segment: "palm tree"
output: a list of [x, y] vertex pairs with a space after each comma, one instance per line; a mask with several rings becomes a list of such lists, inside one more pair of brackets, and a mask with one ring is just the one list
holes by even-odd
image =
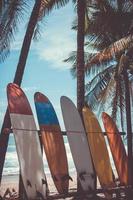
[[[115, 36], [114, 31], [115, 30], [117, 34], [116, 35], [119, 39], [125, 35], [121, 34], [122, 29], [119, 29], [124, 27], [124, 32], [126, 29], [126, 37], [114, 43], [92, 58], [88, 64], [85, 66], [90, 69], [95, 66], [97, 67], [98, 65], [102, 67], [102, 65], [106, 62], [108, 63], [107, 68], [103, 69], [102, 73], [100, 72], [96, 78], [99, 78], [99, 80], [91, 92], [90, 91], [87, 95], [88, 102], [89, 101], [93, 102], [92, 105], [95, 101], [95, 106], [99, 102], [103, 104], [105, 101], [106, 94], [109, 92], [110, 88], [110, 84], [109, 83], [113, 81], [116, 85], [115, 94], [114, 96], [114, 89], [112, 94], [113, 104], [113, 111], [112, 113], [114, 118], [116, 118], [116, 113], [118, 113], [118, 107], [119, 105], [119, 109], [122, 119], [123, 117], [123, 111], [125, 112], [126, 110], [127, 128], [127, 133], [128, 141], [127, 139], [128, 147], [128, 158], [129, 164], [128, 162], [129, 170], [129, 184], [132, 184], [132, 171], [131, 173], [132, 165], [132, 136], [131, 117], [130, 96], [129, 85], [129, 81], [132, 81], [133, 79], [132, 73], [133, 71], [130, 64], [133, 60], [131, 54], [133, 48], [132, 45], [132, 20], [131, 16], [133, 15], [133, 5], [127, 1], [123, 3], [123, 2], [119, 0], [117, 6], [118, 4], [118, 14], [121, 14], [122, 17], [122, 12], [126, 6], [126, 14], [127, 20], [129, 17], [128, 24], [126, 20], [124, 25], [124, 23], [123, 22], [123, 27], [119, 27], [119, 22], [117, 25], [117, 29], [112, 29], [114, 30], [111, 32], [110, 30], [110, 36], [112, 32]], [[104, 25], [102, 27], [102, 24], [99, 28], [99, 33], [103, 35], [101, 36], [106, 38], [106, 30], [104, 30]], [[117, 64], [111, 66], [111, 62], [109, 63], [109, 61], [113, 61], [115, 60]], [[100, 40], [103, 42], [102, 46], [108, 42], [107, 40], [103, 39], [104, 40]], [[114, 74], [113, 78], [109, 76], [110, 72]], [[118, 15], [117, 17], [116, 15], [116, 21], [114, 18], [114, 22], [116, 23]], [[105, 31], [105, 35], [103, 33], [103, 31]], [[101, 32], [100, 28], [103, 29]], [[92, 84], [94, 80], [90, 83]], [[106, 28], [107, 26], [105, 22]], [[121, 120], [122, 122], [125, 120]], [[117, 31], [118, 28], [118, 33]], [[103, 76], [100, 75], [102, 74]], [[129, 77], [130, 74], [130, 79]]]
[[[36, 0], [31, 14], [26, 32], [23, 43], [17, 67], [16, 73], [14, 79], [14, 83], [18, 84], [20, 86], [21, 84], [27, 59], [30, 46], [36, 26], [38, 21], [40, 21], [45, 15], [47, 13], [55, 6], [59, 7], [64, 5], [70, 1], [68, 0], [48, 0], [50, 1], [44, 0]], [[9, 1], [5, 2], [7, 3], [4, 9], [3, 14], [1, 17], [1, 22], [0, 43], [0, 48], [2, 53], [1, 55], [3, 60], [9, 51], [10, 44], [10, 40], [12, 39], [13, 34], [16, 27], [16, 14], [18, 17], [18, 12], [21, 8], [14, 5], [22, 5], [26, 3], [27, 1], [18, 0], [14, 0], [13, 1]], [[10, 129], [11, 125], [8, 110], [7, 108], [3, 123], [0, 136], [0, 152], [2, 152], [0, 158], [0, 181], [1, 181], [4, 162], [8, 144], [9, 134], [5, 134], [6, 129]], [[12, 19], [9, 14], [10, 12], [12, 15]], [[3, 46], [1, 45], [4, 44]]]
[[[89, 20], [88, 25], [89, 23], [88, 33], [86, 30], [86, 36], [87, 40], [86, 45], [90, 48], [96, 49], [96, 52], [88, 53], [87, 52], [84, 54], [85, 58], [85, 62], [87, 63], [87, 60], [91, 60], [93, 62], [89, 63], [95, 65], [95, 61], [98, 56], [98, 53], [94, 58], [94, 63], [92, 58], [91, 57], [95, 55], [97, 51], [102, 49], [111, 44], [113, 42], [118, 40], [118, 36], [120, 38], [126, 35], [126, 34], [129, 30], [129, 25], [131, 24], [132, 14], [132, 8], [131, 3], [127, 2], [123, 4], [124, 10], [120, 11], [120, 9], [115, 7], [121, 7], [120, 4], [120, 0], [118, 5], [119, 6], [116, 6], [112, 5], [110, 1], [105, 1], [101, 0], [103, 1], [98, 1], [98, 4], [94, 4], [92, 3], [88, 4], [91, 8], [92, 9], [93, 7], [93, 11], [89, 10], [88, 16], [91, 11], [92, 13], [92, 17], [89, 17]], [[106, 74], [107, 77], [108, 75], [114, 71], [114, 64], [107, 62], [107, 53], [108, 52], [104, 53], [105, 64], [108, 64], [108, 68], [109, 70], [106, 69], [106, 65], [102, 65], [100, 68], [94, 67], [89, 70], [89, 66], [87, 65], [86, 70], [91, 78], [89, 79], [95, 78], [95, 81], [97, 80], [95, 76], [95, 74], [99, 71], [102, 71], [102, 74]], [[126, 49], [130, 42], [132, 37], [130, 35], [124, 38], [126, 39], [118, 42], [117, 42], [116, 47], [119, 45], [119, 47], [121, 43], [121, 54], [123, 51], [123, 47]], [[72, 72], [75, 76], [76, 78], [76, 52], [73, 52], [70, 56], [66, 61], [71, 61], [75, 64], [73, 64]], [[110, 23], [108, 23], [112, 20], [112, 16], [115, 16], [113, 21], [115, 21], [115, 26], [112, 21], [112, 28]], [[91, 88], [88, 86], [92, 86], [93, 83], [94, 85], [94, 81], [90, 81], [92, 84], [88, 84], [87, 83], [86, 88]], [[120, 17], [127, 20], [122, 20], [123, 22], [121, 26], [121, 23], [118, 24]], [[102, 82], [101, 78], [98, 80], [102, 83], [100, 84], [96, 84], [99, 85], [105, 85], [105, 81]], [[120, 55], [120, 51], [116, 57], [119, 61]], [[97, 78], [101, 76], [101, 72], [100, 72], [99, 76], [97, 73]], [[110, 57], [110, 62], [112, 58], [113, 57]], [[116, 30], [116, 33], [114, 33], [114, 30]], [[115, 47], [115, 53], [116, 55], [116, 49]], [[91, 95], [94, 92], [92, 91]], [[123, 32], [123, 28], [124, 26], [124, 30]], [[103, 73], [104, 68], [105, 70]], [[92, 100], [93, 104], [94, 104], [95, 100], [94, 103]], [[100, 67], [100, 62], [99, 65]], [[87, 93], [86, 94], [88, 97]]]
[[[85, 52], [84, 56], [86, 65], [85, 71], [89, 77], [89, 83], [86, 84], [86, 100], [88, 99], [90, 101], [93, 108], [97, 105], [97, 95], [100, 91], [104, 92], [107, 85], [112, 75], [117, 72], [118, 65], [120, 58], [124, 51], [131, 47], [132, 43], [133, 37], [131, 33], [131, 28], [130, 24], [132, 24], [133, 8], [133, 4], [129, 1], [122, 1], [120, 0], [115, 2], [102, 0], [103, 1], [98, 1], [89, 5], [93, 10], [91, 14], [93, 16], [89, 18], [89, 25], [88, 32], [86, 32], [86, 36], [87, 40], [86, 44], [89, 48], [93, 48], [93, 51], [90, 53]], [[70, 56], [66, 61], [71, 61], [73, 64], [71, 71], [74, 76], [77, 77], [76, 70], [76, 52], [72, 52]], [[95, 53], [104, 49], [101, 53]], [[99, 98], [105, 96], [99, 94]], [[119, 100], [122, 102], [123, 98]], [[114, 115], [115, 117], [115, 111], [113, 111]], [[115, 79], [113, 83], [115, 85]], [[102, 100], [98, 102], [101, 103]], [[119, 22], [122, 21], [122, 23]], [[129, 33], [130, 30], [130, 35]]]
[[[22, 48], [16, 73], [14, 80], [15, 83], [19, 85], [21, 84], [22, 79], [24, 71], [25, 63], [26, 65], [26, 60], [27, 58], [30, 45], [32, 36], [33, 36], [34, 29], [36, 25], [38, 17], [39, 9], [40, 11], [41, 0], [36, 2], [34, 6], [28, 26], [24, 40]], [[8, 142], [9, 136], [9, 134], [5, 134], [5, 128], [9, 128], [10, 130], [11, 124], [9, 114], [7, 108], [3, 123], [1, 131], [0, 140], [0, 148], [2, 149], [1, 153], [2, 152], [0, 159], [0, 181], [2, 177], [2, 174], [3, 168], [5, 157], [5, 156], [7, 149]], [[7, 37], [9, 33], [9, 31], [8, 30], [7, 33]], [[8, 47], [9, 43], [8, 43], [6, 47]], [[8, 40], [6, 37], [5, 40]], [[15, 12], [14, 9], [13, 11]], [[6, 44], [6, 41], [5, 42]]]
[[[86, 1], [84, 0], [77, 0], [77, 12], [78, 22], [77, 39], [77, 58], [76, 62], [77, 76], [77, 107], [82, 119], [82, 110], [84, 103], [84, 35], [85, 19], [85, 15]], [[79, 181], [78, 182], [78, 191], [81, 192], [82, 192], [82, 188]]]

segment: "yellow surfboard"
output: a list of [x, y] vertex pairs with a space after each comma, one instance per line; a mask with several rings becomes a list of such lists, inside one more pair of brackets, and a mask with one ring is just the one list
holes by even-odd
[[[88, 106], [85, 106], [82, 111], [83, 115], [84, 123], [87, 134], [88, 141], [90, 148], [93, 161], [96, 172], [100, 183], [102, 188], [104, 189], [108, 189], [115, 186], [114, 180], [113, 179], [113, 175], [111, 165], [107, 148], [104, 136], [101, 129], [100, 125], [96, 117], [93, 112], [92, 112]], [[108, 195], [105, 194], [107, 198]]]

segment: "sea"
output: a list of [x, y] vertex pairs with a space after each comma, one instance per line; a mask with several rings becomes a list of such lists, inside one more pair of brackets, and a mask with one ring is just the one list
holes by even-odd
[[[3, 175], [11, 175], [9, 176], [18, 175], [19, 173], [19, 165], [17, 153], [16, 148], [14, 137], [14, 135], [12, 134], [10, 134], [8, 145], [8, 147], [5, 160], [3, 172]], [[69, 173], [72, 174], [76, 171], [75, 168], [72, 157], [70, 149], [67, 138], [68, 137], [64, 136], [64, 142], [67, 154], [67, 157], [69, 165]], [[43, 152], [43, 156], [44, 170], [46, 174], [50, 174], [50, 173], [47, 161], [45, 154], [45, 152]]]
[[[19, 173], [19, 165], [17, 153], [16, 148], [14, 137], [13, 133], [12, 135], [11, 133], [9, 139], [8, 147], [6, 155], [6, 157], [4, 165], [3, 175], [10, 175], [10, 176], [14, 175], [18, 175]], [[69, 167], [69, 172], [71, 175], [76, 172], [75, 166], [73, 160], [71, 152], [67, 138], [67, 136], [64, 136], [64, 142], [67, 154], [68, 163]], [[43, 152], [43, 154], [44, 170], [46, 174], [50, 174], [50, 172], [47, 161], [45, 154], [45, 152]], [[116, 174], [116, 171], [112, 156], [110, 150], [108, 143], [107, 142], [107, 146], [110, 158], [111, 163], [113, 170]]]

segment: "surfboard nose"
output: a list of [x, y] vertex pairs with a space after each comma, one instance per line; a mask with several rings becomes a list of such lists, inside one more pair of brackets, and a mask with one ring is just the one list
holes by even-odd
[[104, 112], [102, 112], [102, 119], [105, 123], [106, 122], [107, 116], [108, 115]]
[[43, 94], [39, 92], [36, 92], [34, 96], [35, 103], [36, 102], [40, 102], [44, 103], [45, 102], [49, 102], [48, 98]]
[[29, 106], [25, 101], [26, 98], [27, 100], [27, 98], [22, 90], [17, 84], [13, 83], [9, 83], [7, 87], [7, 91], [8, 101], [10, 113], [14, 113], [27, 114], [29, 115], [33, 113], [32, 112]]
[[9, 83], [7, 86], [7, 91], [9, 91], [9, 93], [13, 96], [11, 97], [15, 97], [14, 98], [19, 96], [23, 94], [22, 93], [18, 85], [14, 83]]

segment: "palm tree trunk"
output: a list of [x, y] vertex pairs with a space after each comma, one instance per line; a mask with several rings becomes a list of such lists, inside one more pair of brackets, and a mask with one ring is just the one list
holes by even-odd
[[[82, 119], [82, 110], [84, 103], [84, 70], [84, 37], [85, 19], [85, 0], [78, 0], [77, 3], [77, 8], [78, 22], [77, 39], [77, 107]], [[79, 180], [77, 180], [78, 186], [78, 192], [82, 193], [82, 189]]]
[[[36, 0], [33, 8], [29, 22], [24, 39], [22, 47], [20, 54], [19, 61], [17, 67], [17, 68], [14, 79], [14, 83], [18, 84], [20, 87], [22, 80], [23, 76], [25, 67], [26, 66], [26, 62], [28, 55], [32, 39], [32, 38], [34, 31], [38, 19], [39, 9], [40, 11], [41, 0]], [[7, 108], [3, 123], [0, 136], [0, 181], [1, 183], [3, 168], [5, 159], [5, 155], [7, 150], [9, 135], [10, 134], [5, 134], [4, 129], [5, 131], [5, 127], [6, 128], [10, 129], [11, 125], [8, 109], [9, 108]]]
[[77, 40], [77, 107], [79, 112], [82, 118], [82, 110], [84, 103], [84, 84], [85, 86], [84, 79], [84, 36], [85, 18], [85, 4], [86, 6], [85, 0], [78, 0], [77, 5], [78, 23]]
[[129, 185], [133, 184], [133, 179], [132, 174], [133, 176], [132, 169], [132, 133], [131, 118], [131, 111], [130, 96], [129, 83], [127, 69], [125, 69], [123, 73], [124, 75], [125, 89], [125, 93], [126, 109], [126, 113], [127, 129], [127, 138], [128, 154], [128, 183]]

